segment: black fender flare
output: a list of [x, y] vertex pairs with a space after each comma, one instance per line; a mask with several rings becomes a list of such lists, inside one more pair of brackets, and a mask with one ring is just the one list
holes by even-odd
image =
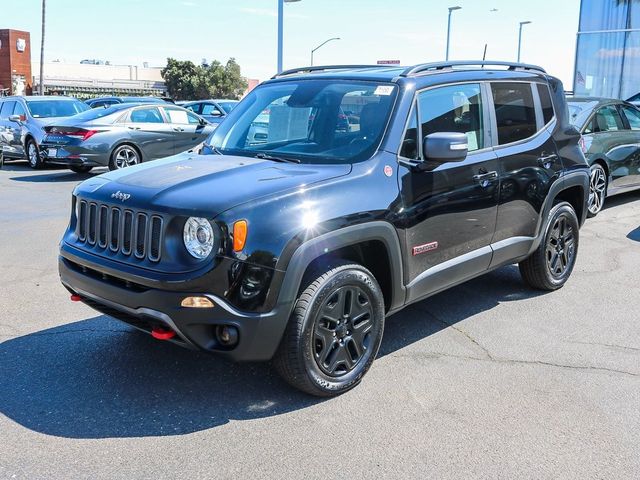
[[557, 181], [552, 184], [547, 195], [543, 205], [542, 212], [539, 218], [537, 228], [537, 234], [530, 251], [531, 252], [535, 251], [542, 240], [545, 229], [546, 221], [558, 195], [563, 191], [576, 186], [582, 187], [583, 193], [583, 202], [582, 215], [578, 219], [580, 227], [583, 225], [587, 214], [587, 206], [589, 191], [589, 185], [590, 177], [588, 168], [583, 168], [569, 172], [564, 175]]
[[312, 261], [321, 256], [335, 250], [357, 244], [366, 241], [380, 241], [385, 247], [388, 254], [392, 290], [389, 311], [396, 310], [405, 304], [405, 288], [403, 278], [403, 269], [402, 252], [398, 235], [394, 226], [386, 221], [373, 221], [367, 223], [352, 225], [328, 232], [313, 238], [301, 244], [294, 252], [286, 267], [286, 272], [278, 296], [278, 305], [290, 303], [292, 308], [298, 293], [305, 271]]

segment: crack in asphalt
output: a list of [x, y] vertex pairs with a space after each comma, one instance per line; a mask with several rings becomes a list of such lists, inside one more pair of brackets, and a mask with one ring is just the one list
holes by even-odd
[[634, 347], [625, 346], [614, 344], [602, 343], [596, 342], [574, 341], [567, 341], [567, 343], [579, 344], [596, 346], [600, 346], [625, 350], [629, 350], [637, 352], [640, 352], [640, 348]]
[[616, 373], [634, 377], [640, 377], [640, 374], [606, 367], [601, 367], [585, 365], [575, 365], [563, 364], [538, 360], [523, 360], [502, 358], [498, 357], [486, 358], [435, 352], [424, 352], [426, 353], [398, 354], [391, 354], [392, 357], [401, 358], [413, 358], [417, 357], [434, 358], [438, 358], [442, 357], [476, 361], [481, 361], [505, 364], [518, 365], [516, 364], [529, 365], [547, 366], [565, 369], [595, 371], [602, 371], [612, 373]]

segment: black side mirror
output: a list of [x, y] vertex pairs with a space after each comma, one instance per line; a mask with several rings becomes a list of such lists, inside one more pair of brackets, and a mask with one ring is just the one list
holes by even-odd
[[425, 160], [434, 161], [442, 163], [451, 162], [459, 162], [466, 159], [468, 152], [468, 139], [466, 134], [454, 132], [438, 132], [426, 136], [423, 141], [423, 151]]

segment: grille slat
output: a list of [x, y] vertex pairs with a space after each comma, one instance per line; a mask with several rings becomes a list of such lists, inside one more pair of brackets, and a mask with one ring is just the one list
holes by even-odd
[[96, 250], [118, 253], [128, 257], [133, 256], [141, 260], [148, 260], [154, 262], [160, 261], [161, 255], [161, 247], [164, 231], [164, 225], [163, 218], [159, 215], [150, 215], [144, 212], [125, 209], [115, 206], [90, 202], [79, 199], [77, 211], [77, 236], [79, 243], [83, 243]]

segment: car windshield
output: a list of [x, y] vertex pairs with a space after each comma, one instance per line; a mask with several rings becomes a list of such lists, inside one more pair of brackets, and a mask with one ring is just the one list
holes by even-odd
[[72, 116], [89, 109], [90, 107], [84, 103], [76, 100], [59, 100], [53, 99], [51, 100], [36, 100], [26, 101], [29, 111], [34, 118], [41, 118], [64, 117]]
[[227, 120], [218, 127], [210, 142], [214, 150], [224, 154], [252, 156], [264, 155], [306, 163], [352, 163], [367, 159], [374, 153], [382, 138], [397, 92], [397, 85], [369, 82], [325, 80], [292, 80], [267, 84], [253, 90], [229, 115]]
[[224, 113], [228, 113], [235, 107], [236, 107], [239, 102], [218, 102], [218, 105], [226, 112]]
[[591, 113], [597, 104], [599, 102], [591, 101], [568, 101], [568, 106], [570, 117], [570, 121], [575, 127], [582, 128], [588, 119]]
[[117, 104], [104, 108], [96, 108], [87, 110], [76, 115], [75, 118], [79, 121], [90, 121], [95, 120], [125, 109], [131, 106], [127, 104]]

